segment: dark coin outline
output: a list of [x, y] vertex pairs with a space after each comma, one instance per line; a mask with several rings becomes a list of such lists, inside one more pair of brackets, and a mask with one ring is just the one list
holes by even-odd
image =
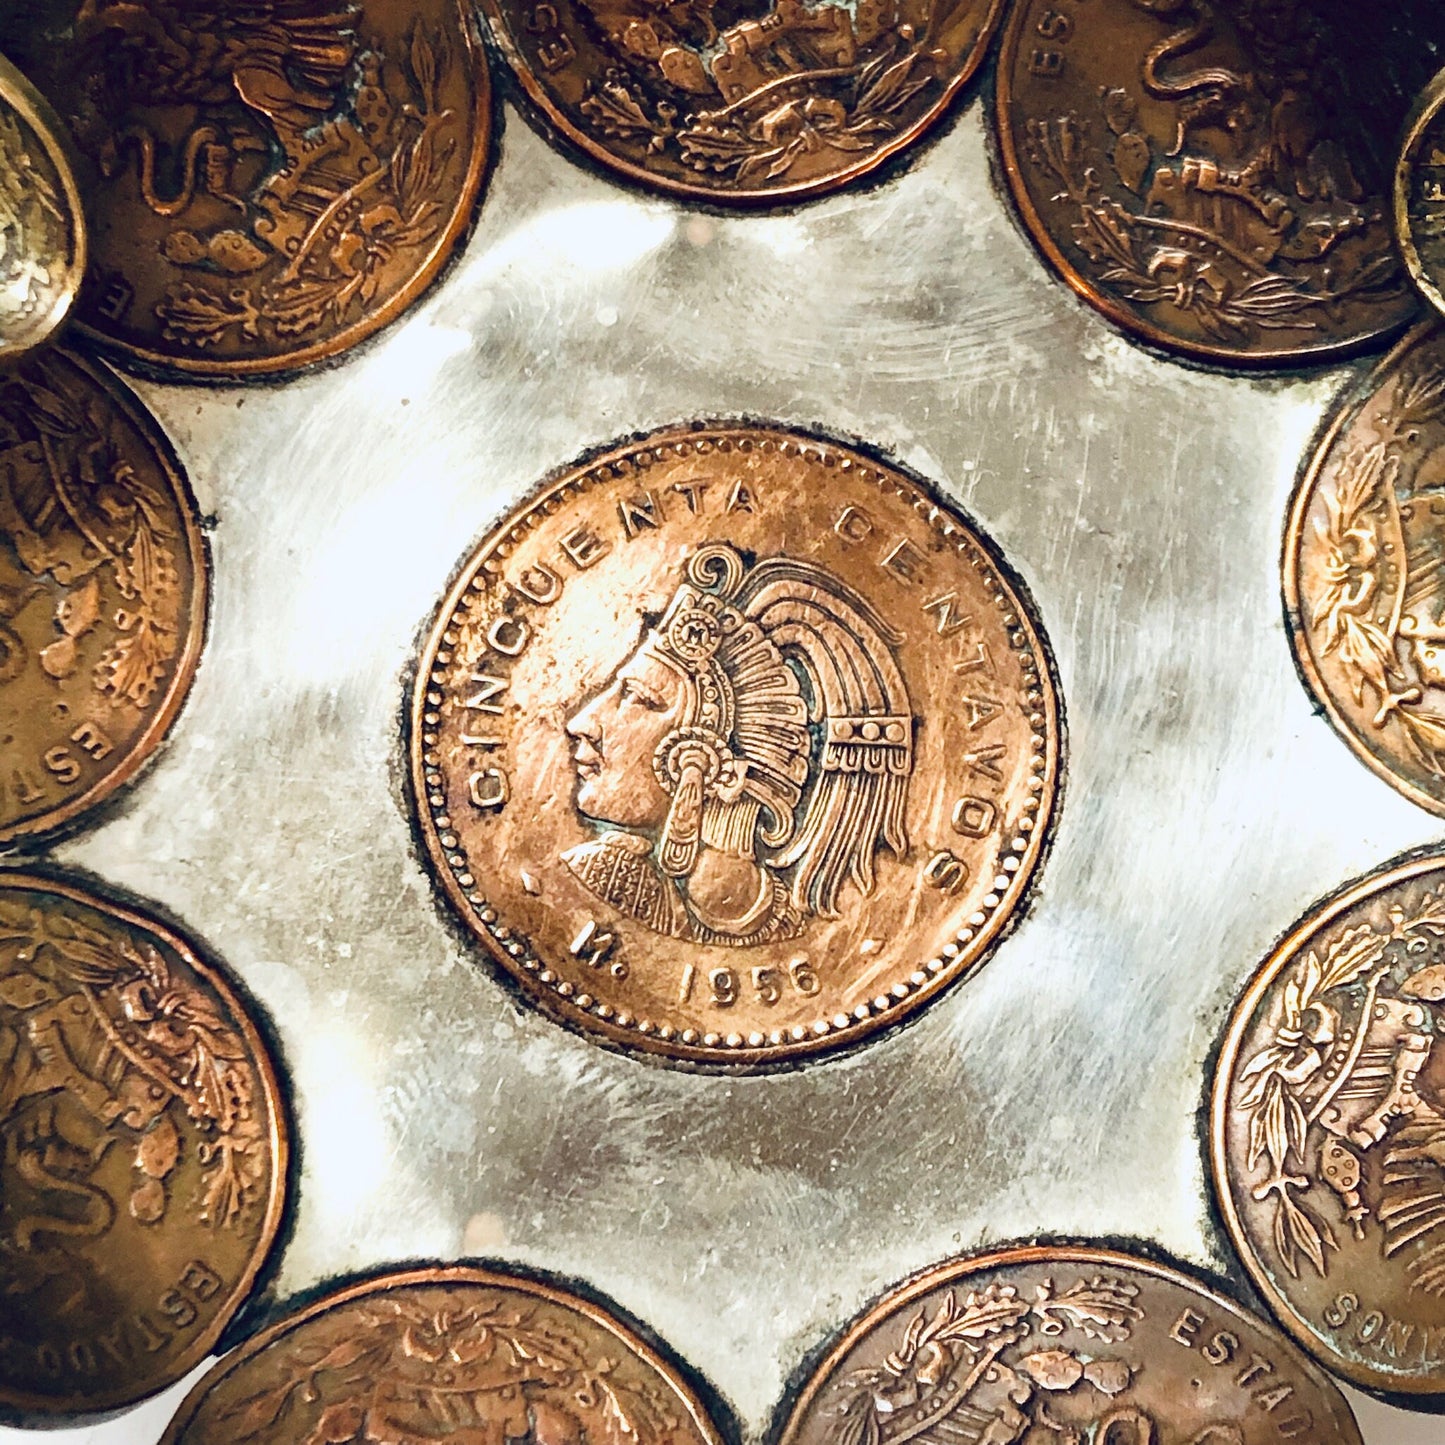
[[159, 1445], [185, 1445], [186, 1431], [214, 1386], [284, 1337], [328, 1313], [368, 1297], [417, 1286], [474, 1287], [528, 1295], [577, 1314], [617, 1340], [671, 1389], [675, 1398], [688, 1413], [707, 1445], [726, 1445], [723, 1435], [684, 1369], [671, 1362], [622, 1317], [590, 1299], [535, 1276], [485, 1264], [458, 1263], [445, 1265], [386, 1268], [323, 1293], [293, 1312], [286, 1314], [216, 1362], [185, 1396], [162, 1437]]
[[1424, 265], [1416, 244], [1414, 230], [1410, 220], [1411, 180], [1418, 149], [1429, 126], [1440, 119], [1445, 109], [1445, 71], [1441, 71], [1423, 92], [1406, 123], [1393, 183], [1392, 200], [1392, 219], [1395, 240], [1414, 284], [1440, 315], [1445, 316], [1445, 264], [1434, 274]]
[[1306, 1353], [1302, 1353], [1266, 1319], [1255, 1315], [1238, 1302], [1182, 1270], [1146, 1257], [1101, 1244], [1003, 1244], [982, 1252], [944, 1260], [906, 1278], [866, 1305], [806, 1363], [806, 1379], [769, 1437], [774, 1445], [801, 1445], [802, 1425], [853, 1350], [879, 1327], [900, 1316], [905, 1307], [945, 1286], [962, 1287], [990, 1272], [1041, 1264], [1111, 1269], [1143, 1275], [1188, 1294], [1265, 1335], [1275, 1334], [1280, 1345], [1295, 1356], [1295, 1362], [1324, 1392], [1337, 1394], [1347, 1422], [1355, 1427], [1355, 1445], [1362, 1445], [1352, 1408], [1325, 1371]]
[[94, 383], [143, 439], [169, 483], [182, 520], [185, 543], [195, 582], [190, 602], [191, 618], [165, 698], [123, 761], [75, 798], [26, 822], [0, 827], [0, 855], [23, 841], [42, 838], [80, 819], [131, 783], [150, 763], [174, 726], [191, 692], [208, 632], [213, 591], [209, 545], [202, 529], [200, 509], [186, 471], [170, 439], [142, 401], [110, 367], [63, 347], [56, 353]]
[[[711, 418], [690, 423], [672, 424], [591, 448], [549, 472], [470, 542], [429, 622], [422, 624], [405, 705], [408, 821], [421, 842], [421, 853], [434, 888], [439, 885], [449, 919], [474, 949], [479, 945], [493, 975], [544, 1016], [592, 1044], [677, 1067], [730, 1072], [771, 1070], [846, 1054], [919, 1019], [939, 999], [983, 968], [1028, 914], [1051, 851], [1066, 791], [1067, 711], [1054, 654], [1034, 594], [985, 527], [938, 486], [856, 440], [846, 442], [774, 421]], [[1034, 845], [1020, 869], [1023, 885], [976, 930], [960, 917], [960, 928], [974, 935], [967, 948], [895, 1006], [834, 1027], [832, 1032], [777, 1044], [711, 1045], [612, 1023], [612, 1017], [538, 982], [534, 973], [518, 967], [518, 957], [475, 920], [492, 903], [460, 882], [426, 799], [433, 789], [428, 780], [428, 681], [454, 614], [480, 573], [519, 528], [605, 469], [640, 453], [658, 455], [675, 445], [738, 439], [835, 456], [865, 476], [872, 472], [906, 484], [921, 515], [942, 518], [968, 538], [1009, 593], [1039, 668], [1033, 685], [1040, 688], [1047, 737]]]
[[[168, 353], [118, 339], [103, 328], [84, 319], [77, 308], [73, 328], [119, 365], [169, 381], [201, 380], [219, 384], [252, 381], [279, 381], [345, 358], [354, 349], [381, 335], [429, 293], [463, 252], [483, 202], [493, 167], [500, 127], [495, 121], [495, 92], [485, 47], [476, 32], [473, 12], [464, 0], [452, 0], [455, 30], [465, 49], [463, 64], [476, 93], [470, 119], [475, 133], [467, 169], [448, 223], [431, 246], [425, 264], [415, 268], [408, 282], [385, 302], [327, 340], [292, 349], [275, 356], [220, 360], [199, 351]], [[90, 245], [91, 269], [101, 262], [97, 244]]]
[[1330, 726], [1360, 762], [1396, 792], [1431, 813], [1445, 818], [1445, 789], [1438, 798], [1385, 763], [1368, 746], [1341, 710], [1330, 689], [1326, 687], [1309, 645], [1299, 585], [1301, 541], [1320, 477], [1342, 438], [1402, 359], [1445, 324], [1429, 320], [1412, 327], [1392, 348], [1348, 384], [1334, 402], [1303, 461], [1300, 474], [1289, 501], [1281, 547], [1281, 568], [1284, 626], [1297, 672], [1316, 708], [1322, 711]]
[[962, 103], [960, 95], [983, 69], [1003, 21], [1008, 0], [988, 0], [989, 10], [968, 60], [949, 82], [940, 98], [918, 122], [862, 160], [827, 176], [783, 186], [744, 191], [720, 189], [660, 175], [611, 152], [574, 123], [548, 93], [523, 55], [502, 9], [503, 0], [480, 0], [480, 9], [497, 48], [548, 137], [560, 136], [568, 150], [608, 175], [640, 190], [726, 211], [764, 211], [819, 199], [873, 178], [885, 167], [891, 168], [906, 152], [932, 139]]
[[1036, 207], [1023, 177], [1023, 167], [1009, 114], [1014, 101], [1013, 77], [1029, 19], [1030, 0], [1015, 0], [1001, 37], [996, 66], [993, 123], [1006, 192], [1027, 239], [1055, 277], [1063, 281], [1076, 296], [1104, 318], [1126, 339], [1153, 349], [1168, 357], [1234, 371], [1250, 372], [1315, 367], [1349, 359], [1391, 344], [1401, 333], [1418, 322], [1418, 317], [1409, 316], [1341, 341], [1308, 346], [1270, 348], [1249, 352], [1181, 338], [1141, 316], [1083, 275], [1067, 256]]
[[49, 893], [109, 916], [137, 933], [157, 938], [182, 958], [189, 970], [222, 1000], [247, 1048], [259, 1082], [269, 1125], [267, 1139], [273, 1165], [258, 1241], [226, 1304], [165, 1373], [142, 1387], [101, 1398], [77, 1396], [58, 1402], [53, 1398], [31, 1396], [8, 1389], [0, 1378], [0, 1412], [18, 1415], [24, 1428], [61, 1426], [73, 1420], [112, 1415], [132, 1408], [172, 1387], [206, 1359], [250, 1300], [258, 1281], [273, 1262], [292, 1200], [292, 1170], [296, 1154], [290, 1115], [276, 1055], [253, 1016], [253, 1004], [243, 999], [235, 982], [167, 922], [60, 876], [0, 868], [0, 892], [13, 888]]
[[1310, 903], [1273, 946], [1234, 1001], [1221, 1038], [1208, 1087], [1208, 1166], [1212, 1196], [1232, 1249], [1278, 1325], [1321, 1367], [1354, 1385], [1410, 1408], [1437, 1408], [1429, 1402], [1445, 1394], [1445, 1368], [1434, 1378], [1420, 1377], [1418, 1384], [1362, 1366], [1331, 1350], [1301, 1322], [1298, 1312], [1262, 1266], [1248, 1239], [1229, 1183], [1230, 1157], [1227, 1138], [1231, 1088], [1238, 1082], [1235, 1072], [1243, 1039], [1254, 1017], [1282, 973], [1299, 958], [1302, 947], [1362, 903], [1402, 883], [1445, 870], [1445, 853], [1432, 851], [1391, 863], [1355, 879], [1323, 900]]

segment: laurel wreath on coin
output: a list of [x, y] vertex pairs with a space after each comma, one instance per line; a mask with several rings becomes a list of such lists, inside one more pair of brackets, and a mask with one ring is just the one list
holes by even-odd
[[[114, 522], [122, 506], [129, 515], [127, 535], [109, 542], [77, 521], [72, 523], [94, 566], [108, 565], [122, 604], [110, 617], [117, 635], [96, 664], [92, 676], [93, 687], [112, 703], [143, 707], [151, 701], [180, 645], [168, 605], [179, 587], [173, 529], [166, 520], [164, 499], [125, 461], [123, 449], [97, 406], [67, 387], [54, 368], [40, 364], [11, 378], [12, 396], [0, 391], [0, 451], [11, 451], [10, 465], [0, 471], [0, 526], [31, 576], [71, 579], [55, 611], [59, 636], [40, 653], [40, 664], [48, 675], [61, 681], [75, 671], [79, 642], [101, 619], [101, 593], [96, 571], [58, 563], [52, 536], [38, 517], [65, 518], [92, 510]], [[14, 490], [22, 467], [28, 481], [44, 490], [45, 501], [22, 510]], [[30, 593], [22, 590], [8, 603], [0, 588], [0, 628], [8, 612], [28, 602]]]
[[[0, 999], [28, 1036], [52, 1039], [71, 1000], [81, 1000], [95, 1029], [64, 1035], [64, 1056], [77, 1072], [71, 1083], [88, 1090], [96, 1084], [110, 1096], [103, 1112], [107, 1119], [134, 1120], [138, 1110], [145, 1111], [136, 1166], [156, 1181], [173, 1169], [181, 1145], [166, 1110], [176, 1100], [203, 1136], [196, 1152], [203, 1180], [199, 1206], [200, 1220], [214, 1227], [234, 1227], [261, 1193], [267, 1171], [263, 1124], [254, 1107], [254, 1084], [244, 1044], [198, 990], [175, 976], [157, 948], [122, 931], [102, 931], [68, 914], [0, 899]], [[152, 1091], [157, 1106], [140, 1105], [133, 1084]], [[33, 969], [43, 952], [49, 954], [47, 971]], [[62, 992], [54, 981], [57, 974], [74, 992]], [[56, 1058], [56, 1046], [45, 1044], [46, 1057]]]
[[[1340, 1245], [1324, 1216], [1298, 1199], [1320, 1182], [1317, 1169], [1334, 1175], [1326, 1181], [1337, 1192], [1357, 1237], [1364, 1238], [1359, 1162], [1344, 1141], [1323, 1139], [1323, 1150], [1310, 1146], [1324, 1135], [1322, 1124], [1360, 1066], [1372, 1023], [1385, 1015], [1384, 1002], [1398, 992], [1410, 999], [1433, 1000], [1437, 992], [1445, 997], [1445, 968], [1429, 963], [1392, 991], [1386, 982], [1403, 960], [1425, 961], [1445, 951], [1445, 895], [1427, 892], [1412, 915], [1392, 907], [1388, 932], [1363, 923], [1342, 929], [1321, 951], [1313, 949], [1291, 972], [1279, 996], [1270, 1039], [1239, 1070], [1237, 1104], [1250, 1121], [1246, 1173], [1265, 1167], [1263, 1179], [1250, 1191], [1257, 1202], [1273, 1201], [1273, 1244], [1283, 1266], [1296, 1278], [1305, 1259], [1322, 1278], [1329, 1273], [1328, 1253]], [[1407, 1231], [1412, 1239], [1421, 1233], [1419, 1205], [1430, 1196], [1422, 1173], [1412, 1166], [1393, 1182], [1406, 1184], [1415, 1212]], [[1435, 1289], [1432, 1254], [1416, 1261], [1412, 1272], [1422, 1288]], [[1389, 1209], [1380, 1211], [1387, 1229], [1386, 1253], [1395, 1253]], [[1340, 991], [1363, 985], [1363, 997], [1339, 997]], [[1350, 1134], [1347, 1143], [1363, 1150], [1373, 1147]], [[1440, 1196], [1439, 1223], [1445, 1227], [1445, 1195]], [[1427, 1160], [1436, 1150], [1434, 1137], [1425, 1140]], [[1390, 1058], [1384, 1068], [1400, 1073], [1396, 1058]], [[1328, 1161], [1322, 1152], [1333, 1147], [1338, 1157]], [[1384, 1182], [1392, 1183], [1388, 1158]]]
[[[1371, 720], [1376, 729], [1398, 722], [1415, 758], [1427, 770], [1445, 777], [1445, 714], [1423, 704], [1424, 690], [1400, 656], [1401, 617], [1386, 595], [1381, 574], [1392, 553], [1380, 531], [1387, 519], [1399, 515], [1395, 489], [1402, 463], [1402, 446], [1408, 433], [1428, 423], [1445, 421], [1445, 373], [1422, 371], [1403, 375], [1393, 410], [1380, 424], [1381, 440], [1351, 450], [1342, 460], [1333, 490], [1322, 493], [1327, 518], [1316, 524], [1316, 534], [1326, 553], [1319, 579], [1306, 598], [1321, 657], [1336, 656], [1348, 679], [1356, 706], [1374, 708]], [[1381, 609], [1389, 614], [1387, 625], [1380, 625]], [[1401, 555], [1394, 563], [1402, 568], [1407, 560]]]
[[[612, 67], [600, 82], [591, 85], [579, 108], [598, 134], [614, 140], [650, 136], [649, 149], [657, 152], [675, 142], [682, 162], [698, 172], [732, 176], [740, 185], [782, 178], [804, 157], [825, 148], [845, 153], [869, 151], [899, 129], [901, 111], [918, 93], [938, 82], [937, 69], [929, 55], [933, 42], [926, 32], [903, 42], [890, 33], [876, 50], [867, 48], [858, 63], [824, 72], [821, 79], [800, 68], [788, 77], [796, 94], [779, 100], [770, 85], [756, 101], [748, 98], [712, 111], [696, 111], [679, 126], [676, 107], [662, 101], [649, 111], [646, 98], [620, 67]], [[819, 93], [826, 80], [837, 93]]]
[[[537, 1317], [537, 1311], [508, 1304], [504, 1299], [450, 1293], [439, 1303], [432, 1290], [420, 1297], [397, 1291], [340, 1311], [336, 1330], [288, 1351], [277, 1383], [227, 1404], [217, 1416], [237, 1445], [254, 1442], [338, 1445], [403, 1438], [398, 1420], [405, 1419], [405, 1440], [418, 1442], [468, 1439], [545, 1441], [549, 1445], [658, 1445], [679, 1427], [675, 1412], [661, 1391], [646, 1382], [619, 1380], [611, 1359], [593, 1359], [579, 1341]], [[299, 1433], [310, 1408], [335, 1391], [345, 1398], [325, 1406], [304, 1435]]]
[[[1000, 1358], [1007, 1349], [1024, 1343], [1034, 1332], [1052, 1341], [1072, 1326], [1100, 1345], [1126, 1342], [1143, 1313], [1135, 1302], [1139, 1288], [1115, 1277], [1098, 1275], [1079, 1279], [1062, 1292], [1049, 1280], [1037, 1286], [1031, 1298], [1022, 1296], [1015, 1287], [994, 1283], [959, 1300], [951, 1289], [931, 1316], [925, 1308], [913, 1316], [897, 1349], [881, 1365], [852, 1371], [845, 1379], [830, 1445], [882, 1445], [890, 1436], [889, 1424], [936, 1417], [945, 1427], [935, 1439], [954, 1439], [945, 1422], [956, 1411], [998, 1410], [989, 1439], [1008, 1445], [1026, 1432], [1033, 1420], [1018, 1407], [1033, 1408], [1037, 1392], [1064, 1393], [1087, 1384], [1110, 1399], [1124, 1391], [1133, 1375], [1128, 1362], [1075, 1353], [1055, 1347], [1036, 1350], [1018, 1360], [1018, 1375]], [[1002, 1384], [998, 1400], [980, 1398]]]
[[202, 349], [220, 344], [232, 330], [253, 341], [266, 325], [283, 338], [299, 337], [327, 323], [342, 324], [349, 313], [372, 302], [381, 287], [384, 269], [400, 252], [425, 246], [447, 219], [443, 208], [434, 198], [438, 178], [456, 150], [454, 111], [443, 104], [442, 86], [455, 60], [443, 32], [428, 33], [419, 21], [413, 28], [404, 73], [407, 92], [377, 102], [390, 119], [388, 152], [379, 146], [370, 166], [347, 187], [336, 189], [279, 274], [253, 287], [241, 284], [224, 293], [187, 281], [171, 288], [155, 310], [167, 339]]
[[[1388, 247], [1327, 289], [1309, 288], [1271, 269], [1267, 261], [1242, 249], [1223, 233], [1190, 214], [1170, 215], [1171, 208], [1196, 189], [1252, 212], [1270, 205], [1244, 185], [1219, 184], [1220, 177], [1206, 178], [1207, 164], [1163, 152], [1139, 126], [1137, 100], [1117, 87], [1102, 92], [1102, 113], [1108, 132], [1107, 148], [1090, 145], [1090, 126], [1077, 113], [1028, 122], [1024, 144], [1028, 161], [1061, 188], [1051, 199], [1079, 207], [1073, 231], [1076, 244], [1101, 270], [1098, 280], [1119, 288], [1120, 295], [1143, 306], [1167, 305], [1190, 315], [1207, 335], [1218, 342], [1255, 337], [1261, 331], [1318, 329], [1313, 312], [1356, 296], [1398, 291], [1402, 282], [1399, 267]], [[1107, 166], [1128, 195], [1112, 194], [1103, 177]]]

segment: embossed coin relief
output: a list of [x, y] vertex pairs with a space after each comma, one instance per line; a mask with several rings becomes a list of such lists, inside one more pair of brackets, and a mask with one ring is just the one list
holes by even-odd
[[1060, 720], [1045, 647], [1023, 597], [976, 529], [905, 477], [846, 449], [759, 427], [721, 427], [660, 433], [562, 476], [507, 519], [467, 560], [426, 645], [413, 701], [412, 778], [429, 857], [452, 903], [497, 960], [552, 1014], [616, 1042], [692, 1060], [766, 1062], [843, 1045], [909, 1013], [976, 964], [1019, 908], [1049, 830], [1059, 766]]
[[1437, 813], [1445, 812], [1445, 498], [1445, 332], [1426, 328], [1413, 334], [1377, 367], [1338, 414], [1306, 471], [1291, 508], [1284, 548], [1283, 580], [1291, 634], [1301, 671], [1335, 727], [1365, 763], [1411, 799]]
[[1010, 188], [1033, 239], [1073, 288], [1118, 324], [1144, 339], [1195, 358], [1246, 364], [1324, 358], [1387, 336], [1414, 316], [1418, 303], [1391, 244], [1388, 200], [1395, 158], [1390, 150], [1416, 94], [1440, 62], [1445, 12], [1434, 0], [1409, 0], [1369, 19], [1350, 1], [1267, 3], [1256, 0], [1019, 0], [1011, 15], [999, 64], [997, 125]]
[[92, 276], [78, 313], [85, 328], [137, 360], [175, 370], [223, 377], [277, 372], [336, 355], [398, 316], [434, 279], [464, 234], [480, 191], [490, 143], [490, 96], [484, 57], [461, 0], [200, 0], [46, 0], [0, 21], [0, 46], [25, 66], [73, 130], [81, 156], [92, 243]]
[[206, 1357], [253, 1283], [280, 1226], [288, 1144], [276, 1078], [255, 1027], [225, 981], [162, 925], [54, 880], [0, 873], [0, 1406], [31, 1416], [79, 1414], [128, 1406], [174, 1383]]
[[40, 345], [62, 322], [69, 312], [85, 272], [86, 229], [78, 188], [56, 116], [42, 98], [4, 58], [0, 56], [0, 358]]
[[1021, 1248], [938, 1266], [886, 1297], [854, 1322], [809, 1378], [780, 1438], [780, 1445], [1072, 1445], [1273, 1445], [1283, 1441], [1308, 1441], [1312, 1445], [1359, 1445], [1360, 1434], [1345, 1400], [1323, 1373], [1267, 1325], [1173, 1270], [1109, 1251], [1067, 1248]]
[[1302, 922], [1271, 955], [1236, 1006], [1217, 1068], [1213, 1094], [1212, 1143], [1215, 1185], [1229, 1232], [1252, 1275], [1283, 1323], [1331, 1369], [1369, 1388], [1427, 1395], [1445, 1391], [1445, 997], [1445, 859], [1436, 855], [1369, 877]]
[[339, 1291], [284, 1320], [215, 1366], [186, 1398], [162, 1442], [168, 1445], [365, 1445], [369, 1442], [516, 1442], [520, 1445], [722, 1445], [716, 1429], [686, 1381], [628, 1328], [596, 1306], [548, 1285], [478, 1269], [452, 1267], [385, 1276]]
[[773, 0], [717, 5], [711, 0], [662, 6], [630, 0], [483, 0], [494, 31], [528, 93], [558, 130], [591, 157], [627, 177], [683, 196], [723, 203], [761, 203], [817, 195], [863, 175], [914, 142], [940, 117], [980, 64], [1004, 4], [1000, 0], [866, 0], [856, 5]]
[[135, 397], [104, 368], [52, 348], [0, 367], [0, 844], [54, 827], [81, 814], [123, 784], [155, 749], [179, 710], [196, 670], [207, 616], [207, 572], [196, 504], [165, 439]]
[[1395, 178], [1395, 223], [1398, 240], [1412, 277], [1439, 312], [1445, 312], [1445, 71], [1426, 89], [1408, 123]]

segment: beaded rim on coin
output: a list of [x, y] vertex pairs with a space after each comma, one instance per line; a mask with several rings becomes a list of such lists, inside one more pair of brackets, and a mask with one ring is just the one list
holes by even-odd
[[[680, 1064], [778, 1067], [853, 1044], [910, 1016], [947, 987], [973, 974], [1022, 918], [1050, 847], [1061, 802], [1066, 723], [1052, 658], [1030, 593], [970, 518], [967, 535], [930, 497], [927, 484], [898, 469], [909, 485], [898, 487], [891, 463], [877, 465], [853, 447], [793, 432], [781, 424], [713, 418], [690, 425], [664, 427], [565, 467], [470, 552], [429, 627], [412, 691], [408, 748], [414, 811], [433, 872], [454, 908], [509, 976], [524, 969], [534, 997], [545, 1007], [548, 993], [559, 1003], [546, 1011], [569, 1028], [582, 1029], [572, 1010], [590, 1014], [602, 1026], [586, 1038], [633, 1046]], [[947, 945], [885, 992], [844, 1011], [766, 1034], [681, 1030], [621, 1011], [564, 980], [500, 918], [461, 851], [442, 798], [436, 712], [453, 629], [466, 623], [465, 599], [528, 532], [574, 494], [632, 479], [666, 454], [728, 452], [776, 452], [851, 474], [880, 489], [894, 488], [984, 578], [1030, 682], [1031, 774], [1020, 835], [1010, 840], [993, 887]], [[967, 949], [974, 957], [961, 972], [954, 961]]]

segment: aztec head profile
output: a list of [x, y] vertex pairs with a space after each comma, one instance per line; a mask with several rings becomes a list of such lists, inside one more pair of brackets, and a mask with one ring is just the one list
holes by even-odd
[[874, 890], [876, 854], [884, 846], [901, 859], [906, 853], [905, 805], [913, 761], [914, 718], [894, 651], [902, 640], [865, 599], [822, 566], [779, 554], [748, 566], [733, 547], [709, 544], [695, 552], [661, 619], [611, 677], [567, 722], [577, 780], [576, 805], [583, 818], [618, 828], [568, 850], [562, 859], [591, 893], [657, 932], [699, 942], [745, 946], [794, 938], [813, 916], [836, 917], [840, 895], [849, 884], [866, 896]]

